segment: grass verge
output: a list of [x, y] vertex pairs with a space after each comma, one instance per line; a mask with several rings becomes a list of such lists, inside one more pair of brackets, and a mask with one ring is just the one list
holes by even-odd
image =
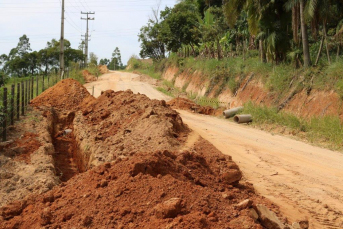
[[343, 150], [343, 129], [338, 117], [332, 117], [328, 116], [322, 117], [316, 117], [309, 119], [300, 118], [292, 114], [285, 112], [277, 112], [277, 108], [256, 105], [251, 102], [247, 102], [244, 106], [242, 113], [251, 114], [253, 117], [253, 123], [252, 125], [261, 129], [274, 130], [278, 130], [275, 132], [286, 133], [297, 136], [314, 144], [326, 147], [335, 150]]

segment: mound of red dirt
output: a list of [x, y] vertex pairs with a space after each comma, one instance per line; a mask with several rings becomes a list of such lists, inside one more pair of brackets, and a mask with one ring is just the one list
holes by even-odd
[[[133, 157], [111, 163], [107, 163], [73, 178], [66, 183], [42, 195], [33, 196], [25, 201], [16, 202], [0, 209], [0, 228], [149, 228], [259, 228], [263, 228], [254, 217], [252, 208], [258, 203], [262, 203], [268, 206], [272, 206], [268, 201], [256, 195], [251, 185], [236, 185], [241, 176], [237, 169], [237, 165], [228, 157], [217, 151], [204, 140], [199, 140], [192, 150], [175, 153], [168, 151], [149, 153], [140, 153]], [[247, 205], [238, 204], [248, 199]]]
[[98, 68], [101, 74], [105, 74], [109, 72], [109, 71], [106, 65], [99, 65]]
[[45, 91], [40, 95], [31, 101], [30, 104], [34, 107], [52, 107], [57, 109], [75, 111], [79, 110], [79, 109], [95, 99], [90, 94], [79, 82], [73, 79], [66, 79], [61, 81], [54, 86], [50, 88]]
[[181, 98], [179, 97], [172, 100], [167, 103], [169, 105], [173, 108], [175, 109], [179, 109], [193, 111], [193, 112], [207, 115], [211, 115], [214, 114], [214, 109], [211, 107], [207, 106], [205, 107], [201, 106], [190, 100], [185, 98]]
[[107, 161], [113, 161], [116, 157], [131, 156], [137, 152], [143, 152], [161, 150], [177, 150], [187, 137], [188, 129], [183, 123], [181, 118], [178, 113], [167, 106], [165, 101], [151, 100], [146, 96], [141, 94], [133, 94], [131, 90], [116, 92], [110, 90], [102, 93], [103, 94], [83, 109], [82, 115], [78, 113], [74, 121], [74, 129], [76, 140], [80, 142], [80, 149], [88, 148], [86, 156], [94, 162], [89, 162], [92, 166]]
[[82, 73], [83, 77], [87, 83], [90, 82], [96, 81], [97, 79], [97, 77], [93, 75], [87, 70], [83, 70]]

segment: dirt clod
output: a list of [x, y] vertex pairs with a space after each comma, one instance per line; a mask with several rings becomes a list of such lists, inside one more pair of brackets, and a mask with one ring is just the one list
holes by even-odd
[[158, 204], [154, 209], [156, 217], [160, 219], [170, 218], [174, 218], [179, 214], [181, 213], [183, 205], [182, 204], [182, 200], [179, 198], [172, 198], [168, 200], [163, 202], [163, 203]]

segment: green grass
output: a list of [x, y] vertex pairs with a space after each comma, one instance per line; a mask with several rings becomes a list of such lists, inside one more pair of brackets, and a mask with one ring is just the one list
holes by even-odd
[[156, 89], [161, 92], [168, 96], [173, 97], [175, 97], [173, 93], [174, 92], [169, 91], [163, 87], [157, 87]]
[[[92, 75], [97, 76], [101, 75], [100, 71], [99, 70], [98, 66], [92, 63], [88, 64], [90, 65], [84, 70], [88, 70]], [[72, 68], [75, 69], [79, 69], [76, 67]]]
[[312, 118], [308, 120], [303, 118], [296, 117], [295, 115], [285, 112], [277, 112], [277, 108], [263, 106], [254, 104], [250, 102], [244, 105], [244, 109], [241, 113], [250, 114], [253, 116], [253, 125], [258, 127], [262, 127], [267, 124], [277, 126], [283, 127], [287, 127], [288, 129], [297, 133], [302, 133], [303, 137], [310, 142], [318, 145], [322, 145], [328, 147], [332, 149], [343, 149], [343, 130], [342, 125], [338, 117], [331, 117], [329, 116]]

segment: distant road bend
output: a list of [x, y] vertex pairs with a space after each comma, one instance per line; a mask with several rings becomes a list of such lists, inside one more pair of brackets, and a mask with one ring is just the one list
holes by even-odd
[[[280, 206], [282, 212], [291, 222], [306, 218], [310, 221], [310, 228], [343, 228], [343, 154], [314, 146], [282, 136], [272, 134], [245, 126], [236, 124], [223, 119], [191, 113], [186, 111], [179, 110], [183, 121], [192, 129], [210, 142], [223, 153], [232, 156], [234, 161], [240, 166], [246, 180], [253, 184], [258, 193], [268, 198]], [[153, 99], [169, 100], [169, 97], [161, 93], [148, 83], [139, 81], [139, 76], [131, 73], [113, 72], [100, 76], [99, 80], [85, 85], [91, 93], [93, 85], [96, 98], [101, 92], [110, 89], [117, 91], [130, 89], [135, 93], [144, 94]]]

